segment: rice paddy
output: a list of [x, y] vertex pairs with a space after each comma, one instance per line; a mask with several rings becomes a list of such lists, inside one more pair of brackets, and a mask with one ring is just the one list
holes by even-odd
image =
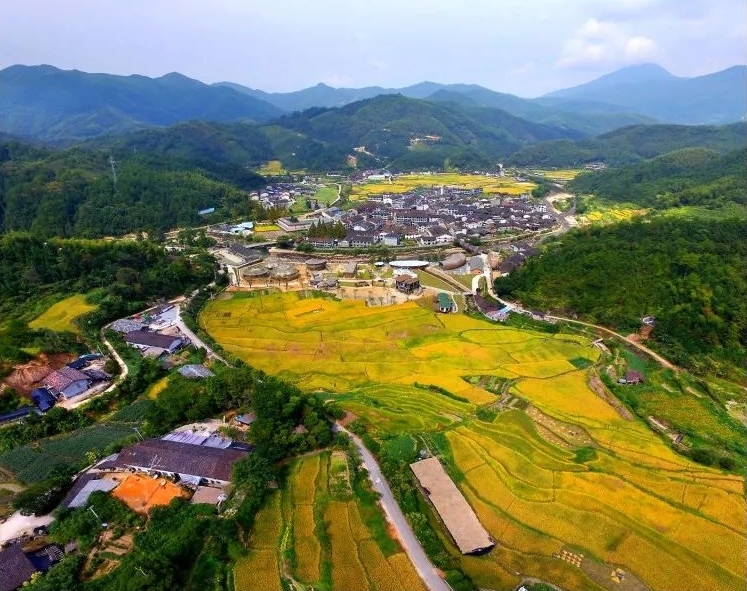
[[257, 591], [261, 589], [300, 588], [321, 588], [336, 591], [360, 590], [403, 591], [419, 591], [425, 589], [406, 555], [395, 543], [396, 551], [387, 555], [381, 549], [373, 534], [361, 517], [361, 505], [348, 488], [335, 492], [333, 472], [340, 461], [327, 451], [297, 459], [290, 467], [288, 482], [282, 492], [274, 493], [258, 516], [254, 530], [249, 555], [239, 560], [235, 569], [236, 591]]
[[[299, 292], [210, 301], [199, 321], [227, 350], [269, 373], [282, 375], [310, 391], [321, 391], [371, 423], [374, 435], [443, 433], [447, 450], [442, 457], [460, 477], [457, 483], [498, 545], [488, 556], [463, 558], [452, 545], [449, 549], [478, 587], [499, 589], [516, 586], [525, 575], [547, 580], [568, 589], [692, 589], [744, 590], [747, 549], [744, 533], [745, 511], [744, 478], [698, 465], [677, 454], [641, 421], [624, 419], [589, 388], [587, 363], [596, 363], [599, 352], [577, 335], [543, 333], [491, 324], [462, 315], [437, 315], [411, 302], [393, 307], [366, 307], [363, 302], [323, 299]], [[294, 576], [308, 584], [328, 571], [333, 589], [350, 583], [349, 577], [390, 577], [382, 558], [371, 558], [375, 545], [366, 542], [354, 500], [328, 497], [322, 516], [330, 545], [299, 544], [306, 559], [296, 556]], [[309, 483], [323, 472], [310, 465], [294, 469], [292, 478], [308, 484], [290, 489], [307, 491], [287, 505], [302, 508], [292, 514], [293, 530], [319, 532], [319, 505], [330, 492], [317, 486], [313, 501], [308, 495]], [[509, 379], [508, 393], [530, 404], [528, 411], [509, 408], [476, 417], [477, 410], [495, 408], [500, 396], [479, 386], [491, 384], [490, 375], [502, 383]], [[619, 568], [626, 573], [624, 585], [609, 575]], [[343, 561], [350, 566], [345, 573], [334, 565]], [[582, 559], [565, 560], [572, 554]]]
[[29, 323], [29, 327], [33, 329], [38, 329], [43, 328], [59, 332], [69, 332], [80, 333], [79, 329], [73, 322], [76, 318], [97, 308], [95, 305], [85, 303], [85, 294], [76, 294], [54, 304], [42, 314]]
[[370, 195], [406, 193], [418, 189], [440, 188], [442, 186], [456, 186], [466, 188], [482, 188], [485, 194], [501, 194], [518, 195], [530, 192], [536, 187], [535, 183], [517, 181], [509, 177], [490, 177], [482, 175], [455, 173], [437, 173], [433, 174], [413, 174], [399, 175], [391, 180], [371, 181], [353, 185], [350, 200], [366, 200]]

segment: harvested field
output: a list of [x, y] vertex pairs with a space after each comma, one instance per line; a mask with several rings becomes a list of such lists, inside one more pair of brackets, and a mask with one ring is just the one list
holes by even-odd
[[140, 513], [147, 513], [152, 507], [157, 506], [167, 505], [175, 498], [188, 496], [185, 492], [178, 486], [165, 479], [156, 479], [146, 476], [133, 474], [126, 477], [122, 482], [111, 494], [133, 510]]

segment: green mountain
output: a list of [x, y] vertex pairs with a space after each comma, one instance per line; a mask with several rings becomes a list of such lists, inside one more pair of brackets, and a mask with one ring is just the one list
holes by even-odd
[[390, 166], [395, 169], [408, 169], [422, 167], [442, 167], [447, 159], [453, 165], [461, 167], [490, 166], [525, 145], [548, 139], [579, 137], [578, 132], [526, 121], [496, 109], [476, 108], [411, 99], [398, 95], [385, 95], [347, 105], [338, 109], [313, 109], [279, 118], [275, 125], [316, 140], [327, 146], [333, 146], [357, 157], [360, 165]]
[[509, 160], [510, 164], [521, 166], [577, 167], [592, 162], [603, 162], [610, 166], [620, 166], [634, 163], [669, 152], [690, 147], [703, 147], [723, 153], [744, 146], [747, 127], [743, 122], [722, 126], [644, 125], [637, 125], [624, 128], [592, 138], [575, 141], [563, 140], [539, 143], [522, 149], [511, 156]]
[[601, 198], [617, 202], [632, 202], [646, 207], [665, 208], [687, 205], [700, 205], [713, 208], [729, 202], [747, 204], [747, 150], [743, 148], [721, 155], [715, 151], [704, 148], [687, 148], [662, 155], [645, 162], [620, 168], [582, 174], [567, 185], [568, 190], [583, 194], [591, 193]]
[[60, 70], [51, 66], [11, 66], [0, 71], [0, 129], [7, 133], [49, 141], [80, 139], [109, 134], [118, 134], [144, 128], [168, 126], [186, 120], [230, 121], [241, 120], [266, 121], [283, 113], [280, 109], [265, 102], [227, 88], [209, 86], [175, 72], [156, 79], [139, 76], [119, 76]]
[[93, 237], [125, 234], [143, 230], [158, 233], [180, 226], [198, 225], [206, 220], [197, 213], [200, 209], [216, 207], [215, 218], [262, 215], [257, 205], [248, 199], [245, 190], [262, 186], [264, 179], [245, 168], [212, 161], [201, 162], [154, 154], [129, 152], [115, 153], [116, 184], [112, 178], [109, 151], [74, 147], [59, 151], [14, 141], [0, 143], [0, 231], [30, 231], [39, 236], [76, 236]]
[[747, 113], [747, 66], [735, 66], [719, 72], [693, 78], [676, 77], [653, 63], [625, 68], [579, 86], [550, 93], [539, 99], [543, 104], [560, 109], [567, 108], [575, 101], [587, 101], [609, 105], [644, 115], [665, 122], [689, 124], [720, 124], [744, 120]]
[[655, 123], [655, 119], [634, 113], [627, 113], [616, 107], [605, 105], [598, 105], [594, 108], [587, 108], [576, 111], [548, 106], [535, 100], [522, 98], [509, 94], [495, 92], [476, 85], [450, 85], [425, 98], [435, 102], [449, 102], [467, 106], [495, 108], [503, 110], [513, 115], [534, 122], [576, 131], [589, 136], [594, 136], [629, 125]]

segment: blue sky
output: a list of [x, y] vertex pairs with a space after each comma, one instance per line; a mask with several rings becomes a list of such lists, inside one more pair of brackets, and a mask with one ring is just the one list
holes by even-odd
[[335, 86], [370, 86], [400, 87], [426, 80], [445, 83], [476, 83], [498, 91], [531, 96], [582, 83], [626, 65], [648, 62], [659, 63], [677, 76], [696, 76], [744, 63], [747, 45], [747, 2], [740, 0], [330, 0], [0, 0], [0, 66], [48, 63], [65, 69], [154, 76], [176, 71], [208, 83], [226, 80], [269, 91], [292, 91], [322, 82]]

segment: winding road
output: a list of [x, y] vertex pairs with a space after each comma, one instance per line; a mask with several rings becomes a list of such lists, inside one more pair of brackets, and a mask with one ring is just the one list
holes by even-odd
[[395, 529], [399, 540], [421, 578], [430, 591], [452, 591], [452, 589], [440, 575], [425, 553], [396, 501], [386, 480], [382, 474], [377, 461], [359, 438], [336, 422], [334, 426], [335, 431], [345, 433], [354, 443], [358, 449], [364, 465], [369, 473], [374, 490], [380, 494], [380, 501], [388, 521]]

